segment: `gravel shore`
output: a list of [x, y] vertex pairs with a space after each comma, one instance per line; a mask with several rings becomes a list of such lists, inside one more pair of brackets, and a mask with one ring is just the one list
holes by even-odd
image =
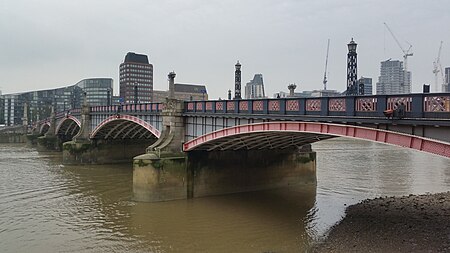
[[318, 244], [313, 247], [312, 252], [394, 252], [450, 252], [450, 192], [436, 194], [414, 195], [399, 197], [385, 197], [367, 200], [347, 208], [345, 218], [333, 228], [324, 242]]

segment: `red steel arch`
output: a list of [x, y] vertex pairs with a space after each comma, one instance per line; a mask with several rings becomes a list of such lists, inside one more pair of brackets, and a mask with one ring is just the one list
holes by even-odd
[[[241, 125], [223, 129], [207, 134], [191, 140], [183, 144], [183, 151], [189, 151], [203, 149], [202, 146], [208, 146], [207, 150], [219, 149], [224, 142], [217, 144], [218, 141], [239, 136], [248, 136], [254, 134], [261, 134], [260, 140], [264, 140], [264, 134], [281, 135], [289, 135], [292, 139], [292, 145], [296, 142], [305, 144], [334, 137], [347, 137], [361, 139], [404, 147], [426, 152], [450, 158], [450, 143], [448, 143], [432, 139], [385, 130], [356, 126], [326, 123], [312, 122], [268, 122], [245, 125]], [[296, 133], [309, 135], [311, 137], [300, 139], [293, 139]], [[245, 141], [245, 139], [237, 139], [236, 141]], [[285, 141], [291, 141], [291, 139], [285, 139]], [[279, 143], [277, 147], [281, 147]]]
[[[159, 130], [144, 120], [140, 119], [140, 118], [128, 115], [114, 115], [109, 117], [103, 121], [94, 129], [90, 135], [90, 139], [98, 138], [101, 134], [103, 138], [107, 138], [113, 135], [117, 136], [127, 134], [131, 136], [132, 135], [139, 137], [151, 137], [147, 134], [149, 133], [153, 136], [159, 138], [161, 134]], [[121, 131], [125, 129], [127, 131]]]
[[60, 121], [56, 129], [56, 133], [60, 133], [59, 132], [61, 128], [64, 124], [64, 123], [68, 121], [72, 121], [76, 123], [75, 124], [79, 127], [81, 127], [81, 122], [75, 117], [71, 115], [66, 115], [68, 116], [64, 116], [66, 117]]
[[46, 134], [47, 132], [50, 128], [50, 122], [46, 121], [48, 122], [43, 123], [40, 128], [39, 133], [42, 135]]

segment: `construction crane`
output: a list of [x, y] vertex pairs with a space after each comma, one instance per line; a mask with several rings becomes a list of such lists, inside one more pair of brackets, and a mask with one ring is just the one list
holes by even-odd
[[324, 90], [327, 90], [327, 65], [328, 61], [329, 49], [330, 39], [328, 39], [327, 48], [326, 60], [325, 65], [324, 77], [323, 80]]
[[403, 52], [404, 64], [404, 77], [402, 85], [404, 85], [407, 79], [407, 72], [408, 74], [407, 65], [408, 67], [407, 62], [409, 56], [413, 56], [413, 53], [409, 51], [411, 51], [412, 45], [407, 42], [409, 44], [409, 48], [406, 50], [404, 49], [386, 22], [384, 22], [384, 24], [396, 42], [402, 51]]
[[439, 71], [441, 74], [442, 81], [444, 84], [444, 75], [442, 70], [442, 66], [440, 62], [440, 57], [442, 48], [443, 40], [442, 42], [441, 40], [440, 45], [437, 58], [436, 59], [433, 63], [433, 72], [435, 76], [435, 92], [438, 92], [439, 90], [438, 83], [438, 79]]

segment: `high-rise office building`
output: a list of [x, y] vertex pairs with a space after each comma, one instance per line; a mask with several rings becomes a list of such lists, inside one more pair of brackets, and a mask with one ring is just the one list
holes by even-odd
[[358, 80], [359, 81], [356, 83], [365, 85], [364, 86], [363, 94], [361, 95], [372, 95], [373, 93], [372, 78], [362, 77]]
[[378, 81], [376, 85], [376, 94], [382, 95], [383, 94], [405, 94], [411, 92], [411, 72], [408, 71], [406, 75], [405, 75], [403, 63], [402, 61], [390, 59], [382, 62], [381, 61], [380, 74]]
[[443, 92], [450, 92], [450, 88], [449, 90], [450, 84], [450, 67], [446, 67], [445, 70], [445, 78], [444, 83], [442, 89]]
[[153, 65], [149, 63], [147, 55], [137, 54], [129, 51], [125, 57], [124, 62], [120, 64], [119, 70], [120, 99], [125, 103], [139, 103], [152, 102], [153, 86]]
[[263, 78], [262, 74], [255, 74], [253, 80], [252, 80], [246, 84], [245, 89], [245, 99], [261, 98], [265, 97], [265, 93], [264, 88]]

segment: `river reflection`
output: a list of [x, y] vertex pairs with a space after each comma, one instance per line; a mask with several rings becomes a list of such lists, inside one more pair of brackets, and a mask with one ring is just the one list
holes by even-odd
[[314, 240], [320, 239], [330, 227], [343, 217], [346, 206], [366, 198], [384, 195], [401, 195], [415, 193], [450, 191], [450, 163], [448, 159], [384, 145], [346, 139], [335, 139], [316, 143], [313, 148], [318, 152], [317, 184], [273, 190], [157, 203], [140, 203], [131, 201], [132, 189], [132, 165], [62, 166], [59, 153], [38, 153], [34, 150], [17, 145], [0, 145], [0, 245], [0, 252], [304, 252]]

